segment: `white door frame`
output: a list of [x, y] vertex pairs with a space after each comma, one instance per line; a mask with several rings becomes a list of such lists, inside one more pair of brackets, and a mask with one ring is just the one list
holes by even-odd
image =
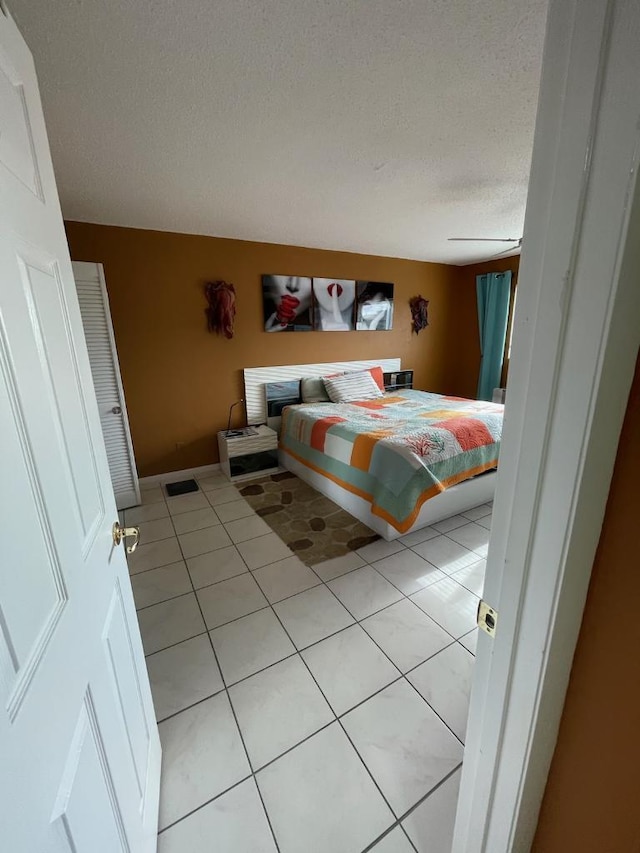
[[500, 611], [495, 641], [480, 633], [453, 852], [458, 853], [498, 853], [530, 850], [562, 711], [640, 340], [640, 184], [635, 180], [640, 160], [640, 4], [633, 0], [550, 0], [519, 289], [503, 439], [484, 598]]

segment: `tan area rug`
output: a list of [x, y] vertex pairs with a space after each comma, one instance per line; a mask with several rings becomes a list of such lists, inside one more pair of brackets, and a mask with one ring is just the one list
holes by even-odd
[[380, 538], [376, 533], [290, 472], [282, 472], [258, 479], [238, 487], [241, 494], [257, 513], [304, 563], [310, 566], [358, 549]]

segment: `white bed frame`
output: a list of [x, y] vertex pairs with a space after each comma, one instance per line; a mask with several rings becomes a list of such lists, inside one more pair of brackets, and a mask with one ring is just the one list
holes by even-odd
[[[279, 449], [279, 464], [283, 468], [290, 471], [371, 528], [386, 540], [391, 541], [401, 536], [482, 504], [493, 499], [497, 472], [490, 471], [449, 488], [424, 503], [416, 520], [410, 528], [402, 533], [379, 517], [372, 514], [370, 503], [301, 463], [284, 450]], [[401, 362], [399, 358], [390, 359], [280, 366], [244, 369], [245, 396], [248, 423], [266, 423], [266, 411], [264, 387], [267, 383], [298, 379], [308, 376], [321, 376], [340, 371], [361, 369], [380, 365], [385, 372], [401, 370]]]
[[279, 464], [296, 475], [375, 531], [387, 541], [391, 541], [399, 537], [480, 505], [493, 499], [497, 471], [493, 470], [446, 489], [443, 493], [431, 498], [424, 503], [414, 524], [406, 532], [401, 532], [371, 512], [371, 506], [369, 502], [347, 490], [333, 481], [310, 469], [281, 449], [279, 453]]

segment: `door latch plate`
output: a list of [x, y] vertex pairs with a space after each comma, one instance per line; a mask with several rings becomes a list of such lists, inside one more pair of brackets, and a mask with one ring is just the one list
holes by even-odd
[[498, 616], [498, 612], [483, 600], [480, 600], [477, 613], [477, 623], [478, 627], [491, 637], [494, 637], [496, 631]]

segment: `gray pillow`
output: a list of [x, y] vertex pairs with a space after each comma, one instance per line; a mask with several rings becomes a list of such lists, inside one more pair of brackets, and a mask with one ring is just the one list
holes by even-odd
[[301, 397], [303, 403], [314, 403], [331, 402], [324, 385], [322, 377], [307, 377], [301, 379]]

